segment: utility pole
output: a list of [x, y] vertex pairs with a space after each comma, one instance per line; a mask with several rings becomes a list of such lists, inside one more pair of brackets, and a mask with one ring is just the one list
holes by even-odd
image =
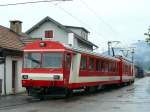
[[110, 55], [110, 47], [111, 41], [108, 41], [107, 45], [108, 43], [108, 55]]
[[123, 56], [128, 57], [129, 52], [130, 50], [124, 48], [120, 50], [122, 52]]
[[132, 57], [132, 63], [134, 63], [134, 54], [135, 52], [134, 48], [130, 48], [132, 49], [131, 53]]
[[134, 63], [134, 59], [135, 47], [129, 47], [127, 48], [121, 48], [120, 51], [122, 52], [123, 56], [127, 58], [131, 58], [131, 62]]

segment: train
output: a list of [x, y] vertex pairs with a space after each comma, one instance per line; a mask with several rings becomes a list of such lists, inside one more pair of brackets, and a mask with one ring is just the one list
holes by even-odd
[[136, 65], [134, 69], [135, 69], [135, 77], [139, 78], [143, 78], [145, 76], [144, 69], [141, 67]]
[[75, 48], [69, 45], [66, 45], [59, 42], [46, 40], [39, 40], [25, 46], [24, 51], [24, 55], [22, 71], [21, 76], [22, 74], [22, 86], [26, 88], [28, 95], [35, 97], [43, 98], [45, 96], [58, 96], [56, 95], [68, 96], [74, 92], [72, 91], [79, 90], [89, 91], [94, 91], [101, 88], [102, 86], [107, 85], [112, 85], [117, 84], [115, 85], [131, 84], [133, 83], [135, 78], [134, 71], [133, 63], [127, 60], [120, 56], [116, 57], [106, 56], [99, 53], [96, 53], [92, 51], [84, 50]]

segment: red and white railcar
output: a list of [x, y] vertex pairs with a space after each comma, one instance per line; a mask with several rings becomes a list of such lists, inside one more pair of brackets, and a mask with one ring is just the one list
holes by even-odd
[[35, 42], [30, 44], [25, 47], [24, 52], [24, 60], [22, 72], [22, 84], [24, 88], [25, 86], [29, 94], [34, 96], [49, 95], [53, 95], [58, 94], [67, 93], [75, 89], [84, 89], [88, 90], [89, 88], [93, 87], [97, 88], [107, 84], [121, 84], [125, 83], [132, 82], [134, 81], [134, 77], [132, 63], [129, 62], [120, 57], [118, 58], [111, 57], [105, 56], [91, 52], [87, 51], [79, 50], [64, 45], [58, 42], [50, 41], [37, 41]]

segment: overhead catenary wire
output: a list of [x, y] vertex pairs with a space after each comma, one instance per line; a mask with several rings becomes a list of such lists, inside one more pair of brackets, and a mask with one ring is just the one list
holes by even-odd
[[[64, 1], [74, 1], [72, 0], [42, 0], [38, 1], [24, 2], [12, 3], [4, 4], [0, 4], [0, 7], [9, 6], [21, 5], [32, 4], [41, 3], [52, 2], [57, 1], [55, 2]], [[87, 26], [89, 29], [94, 30], [90, 27], [89, 26], [89, 25], [79, 19], [71, 14], [70, 12], [59, 6], [58, 5], [59, 8], [69, 15], [77, 21], [82, 24]], [[95, 33], [101, 36], [102, 36], [102, 34], [96, 31], [94, 31]], [[58, 6], [56, 4], [53, 5]]]
[[73, 1], [71, 0], [39, 0], [41, 1], [36, 1], [24, 2], [12, 3], [4, 4], [0, 4], [0, 7], [8, 6], [21, 5], [30, 4], [43, 3], [48, 2], [61, 1]]
[[117, 34], [116, 30], [107, 22], [100, 16], [98, 15], [97, 14], [94, 10], [90, 7], [89, 6], [84, 0], [80, 0], [80, 1], [90, 12], [94, 14], [97, 19], [103, 23], [115, 34]]
[[[0, 7], [10, 6], [21, 5], [31, 4], [42, 3], [50, 2], [54, 2], [57, 1], [55, 2], [64, 1], [74, 1], [72, 0], [38, 0], [40, 1], [35, 1], [25, 2], [11, 3], [4, 4], [0, 4]], [[85, 26], [92, 30], [97, 34], [101, 36], [102, 38], [102, 34], [98, 32], [95, 30], [92, 29], [94, 28], [89, 27], [89, 25], [79, 19], [71, 14], [70, 12], [59, 6], [58, 5], [59, 8], [69, 15], [73, 18], [80, 23], [84, 25], [87, 25]], [[53, 5], [58, 6], [56, 4]]]
[[[51, 3], [57, 1], [55, 2], [66, 1], [74, 1], [72, 0], [38, 0], [40, 1], [36, 1], [24, 2], [12, 3], [4, 4], [0, 4], [0, 7], [10, 6], [23, 5], [29, 4], [44, 3], [49, 3], [47, 2]], [[77, 21], [81, 24], [86, 26], [86, 27], [94, 32], [96, 32], [94, 33], [101, 37], [103, 37], [103, 35], [99, 32], [90, 27], [89, 25], [78, 18], [68, 11], [63, 8], [64, 7], [58, 6], [58, 5], [53, 3], [53, 5], [57, 6], [59, 8], [67, 14]]]
[[81, 20], [68, 11], [66, 10], [62, 7], [57, 4], [52, 3], [54, 4], [53, 5], [57, 6], [59, 8], [63, 11], [70, 16], [75, 20], [81, 24], [84, 25], [89, 29], [93, 31], [98, 35], [101, 37], [103, 37], [103, 35], [99, 32], [98, 32], [92, 28], [86, 23]]

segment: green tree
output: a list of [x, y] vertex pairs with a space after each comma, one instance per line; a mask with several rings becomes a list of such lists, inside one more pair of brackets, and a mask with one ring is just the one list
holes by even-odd
[[147, 36], [148, 37], [144, 40], [149, 44], [150, 44], [150, 26], [147, 33], [145, 33], [143, 34]]

